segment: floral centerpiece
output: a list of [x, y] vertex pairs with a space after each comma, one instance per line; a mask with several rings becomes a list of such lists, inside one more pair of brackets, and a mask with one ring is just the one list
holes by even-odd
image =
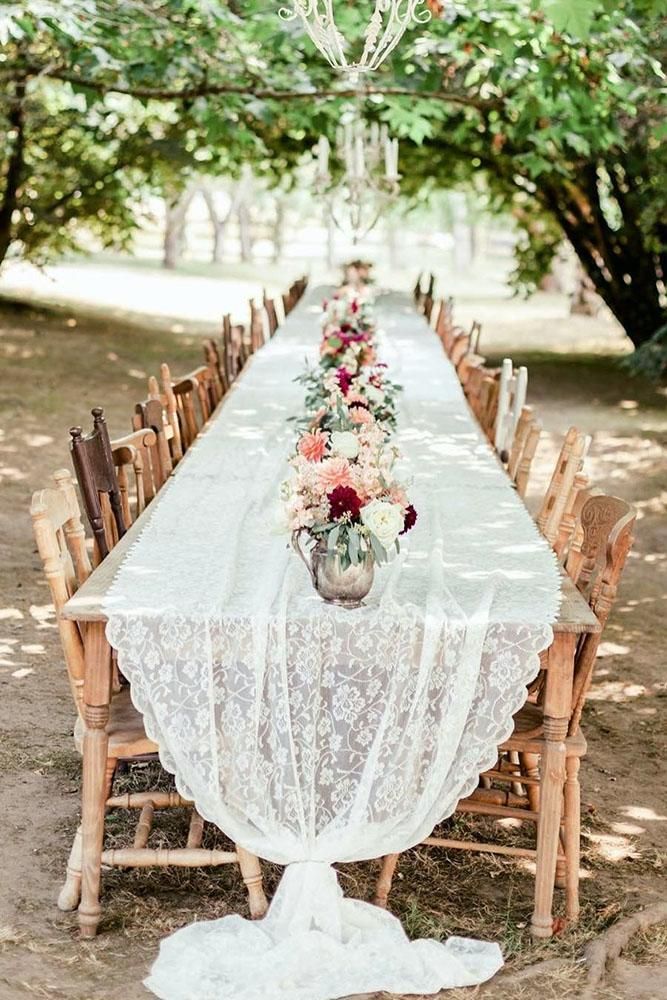
[[372, 274], [373, 266], [372, 262], [358, 259], [343, 264], [343, 284], [358, 288], [366, 286], [374, 282]]
[[[348, 429], [325, 431], [319, 428], [302, 432], [290, 464], [294, 475], [283, 484], [282, 492], [289, 527], [297, 544], [299, 535], [305, 532], [313, 543], [310, 569], [314, 584], [325, 600], [356, 607], [371, 587], [374, 565], [386, 562], [391, 553], [400, 549], [400, 537], [413, 527], [417, 516], [404, 487], [394, 476], [394, 465], [399, 453], [395, 447], [387, 444], [382, 430], [375, 422]], [[362, 587], [355, 586], [352, 593], [339, 593], [332, 579], [351, 569], [362, 570], [351, 576]]]
[[322, 317], [323, 336], [320, 348], [320, 363], [323, 368], [344, 367], [351, 372], [356, 372], [362, 367], [374, 364], [376, 360], [374, 337], [376, 330], [370, 299], [352, 290], [346, 289], [341, 291], [324, 303]]
[[306, 415], [299, 423], [319, 427], [324, 430], [338, 429], [342, 411], [351, 423], [360, 425], [372, 422], [380, 424], [388, 437], [396, 426], [398, 395], [402, 387], [389, 379], [386, 364], [380, 363], [360, 368], [354, 373], [342, 365], [336, 368], [309, 368], [296, 379], [306, 388]]
[[[375, 564], [382, 564], [401, 548], [399, 539], [414, 526], [417, 515], [404, 487], [394, 475], [398, 450], [390, 441], [396, 422], [397, 396], [401, 388], [389, 379], [385, 365], [376, 359], [376, 326], [370, 296], [345, 287], [324, 303], [322, 318], [323, 332], [318, 366], [308, 369], [298, 380], [306, 387], [306, 415], [299, 421], [300, 435], [290, 462], [292, 474], [280, 489], [293, 544], [309, 570], [313, 584], [324, 600], [347, 607], [358, 607], [372, 586]], [[299, 541], [305, 534], [311, 546], [307, 558]]]

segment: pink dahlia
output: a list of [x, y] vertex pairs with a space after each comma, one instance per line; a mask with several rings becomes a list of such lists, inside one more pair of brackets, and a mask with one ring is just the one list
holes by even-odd
[[321, 462], [326, 450], [327, 438], [321, 431], [317, 430], [304, 434], [301, 438], [298, 443], [297, 449], [300, 455], [312, 462]]
[[328, 493], [340, 486], [350, 486], [352, 482], [350, 467], [347, 459], [341, 456], [337, 456], [323, 460], [319, 473], [318, 480], [320, 485], [324, 492]]

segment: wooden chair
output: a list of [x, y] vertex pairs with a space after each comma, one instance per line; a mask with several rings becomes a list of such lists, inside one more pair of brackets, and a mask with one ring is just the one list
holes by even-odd
[[293, 300], [291, 289], [287, 293], [283, 293], [281, 297], [283, 306], [283, 311], [285, 318], [287, 317], [292, 310], [295, 304]]
[[[157, 445], [157, 437], [151, 428], [141, 428], [122, 438], [111, 441], [112, 454], [121, 496], [121, 505], [125, 524], [129, 527], [156, 495], [161, 485], [154, 475], [152, 463], [152, 457]], [[109, 521], [106, 527], [107, 538], [113, 537], [112, 547], [118, 539], [113, 536], [113, 522]]]
[[253, 300], [250, 300], [250, 353], [254, 353], [264, 345], [265, 341], [264, 316], [265, 314], [263, 308], [256, 306]]
[[[111, 518], [114, 526], [114, 538], [120, 538], [125, 534], [126, 526], [123, 514], [121, 493], [116, 474], [108, 431], [102, 407], [94, 407], [91, 412], [93, 417], [93, 431], [84, 437], [81, 426], [70, 428], [72, 459], [83, 501], [85, 511], [93, 533], [97, 562], [107, 557], [111, 545], [108, 533]], [[109, 517], [105, 517], [105, 508], [108, 503]]]
[[422, 311], [428, 325], [432, 325], [432, 319], [434, 307], [434, 300], [432, 296], [427, 294], [423, 298], [421, 306]]
[[[142, 717], [131, 702], [129, 688], [120, 689], [111, 700], [105, 783], [100, 799], [104, 804], [96, 822], [103, 827], [107, 810], [120, 808], [140, 811], [132, 847], [103, 850], [101, 855], [84, 857], [82, 826], [78, 828], [68, 861], [66, 879], [57, 900], [60, 910], [75, 910], [80, 902], [82, 865], [92, 866], [100, 873], [103, 866], [140, 867], [168, 866], [193, 867], [238, 863], [248, 890], [250, 912], [253, 917], [262, 917], [267, 909], [259, 860], [241, 848], [234, 851], [208, 850], [201, 848], [204, 822], [193, 807], [174, 792], [147, 791], [113, 796], [113, 780], [119, 761], [131, 762], [156, 756], [158, 747], [145, 734]], [[66, 469], [54, 473], [54, 487], [35, 492], [30, 510], [36, 542], [55, 609], [68, 677], [77, 715], [74, 733], [76, 750], [81, 754], [85, 726], [83, 693], [85, 678], [84, 645], [78, 625], [60, 616], [60, 610], [91, 572], [78, 502], [72, 476]], [[174, 807], [192, 807], [187, 847], [174, 849], [152, 848], [148, 845], [155, 810]], [[88, 780], [84, 758], [84, 783]]]
[[457, 371], [464, 357], [468, 352], [470, 348], [470, 336], [462, 331], [457, 333], [452, 344], [451, 350], [449, 354], [450, 360]]
[[249, 343], [246, 343], [245, 328], [241, 325], [233, 325], [230, 314], [226, 314], [223, 318], [223, 357], [228, 379], [231, 384], [241, 372], [250, 355]]
[[546, 493], [536, 517], [537, 524], [541, 532], [553, 547], [557, 541], [564, 518], [572, 507], [576, 493], [583, 484], [581, 475], [584, 460], [590, 440], [575, 427], [570, 427], [566, 434]]
[[499, 383], [499, 376], [485, 372], [483, 376], [479, 391], [478, 418], [480, 426], [490, 443], [493, 444], [497, 416]]
[[222, 398], [222, 386], [216, 373], [207, 365], [203, 365], [186, 374], [182, 380], [190, 380], [196, 384], [200, 415], [202, 424], [208, 421]]
[[[541, 764], [545, 747], [545, 732], [539, 695], [543, 688], [537, 685], [537, 698], [526, 703], [515, 716], [514, 732], [499, 749], [499, 757], [493, 768], [480, 777], [480, 786], [466, 799], [458, 803], [456, 812], [535, 823], [538, 828], [546, 809], [557, 809], [561, 832], [555, 882], [566, 891], [566, 917], [571, 922], [576, 922], [579, 912], [580, 816], [580, 789], [578, 775], [581, 758], [586, 754], [586, 742], [580, 727], [582, 710], [591, 682], [601, 635], [599, 631], [581, 636], [576, 650], [570, 709], [565, 740], [565, 777], [562, 795], [547, 803], [540, 794]], [[618, 585], [633, 538], [632, 534], [636, 513], [631, 506], [617, 498], [594, 494], [588, 497], [581, 508], [578, 527], [579, 544], [575, 545], [567, 564], [568, 572], [604, 628], [617, 593]], [[436, 835], [424, 839], [424, 844], [440, 847], [492, 853], [537, 860], [536, 893], [546, 877], [540, 866], [540, 852], [535, 848], [516, 847], [492, 842], [461, 841]], [[389, 855], [383, 859], [381, 872], [376, 885], [375, 903], [386, 906], [398, 855]]]
[[273, 337], [277, 330], [279, 325], [275, 303], [273, 299], [267, 297], [265, 289], [263, 295], [263, 306], [267, 317], [269, 337]]
[[153, 474], [157, 481], [156, 485], [160, 488], [172, 473], [173, 469], [182, 456], [182, 449], [179, 429], [172, 426], [167, 413], [165, 397], [160, 394], [158, 383], [153, 375], [148, 379], [148, 398], [135, 405], [135, 411], [132, 422], [133, 429], [150, 428], [156, 436], [156, 445], [152, 455]]
[[471, 351], [475, 354], [479, 354], [482, 327], [480, 322], [475, 320], [471, 325], [470, 336]]
[[521, 411], [507, 465], [507, 471], [520, 497], [525, 497], [532, 464], [542, 430], [541, 422], [535, 417], [531, 407], [524, 406]]
[[207, 365], [211, 371], [214, 379], [217, 383], [220, 400], [225, 395], [230, 386], [228, 375], [218, 346], [213, 339], [209, 338], [204, 340], [202, 345], [205, 360]]
[[198, 383], [191, 378], [187, 377], [173, 382], [168, 364], [162, 363], [161, 368], [162, 385], [169, 424], [172, 428], [174, 435], [178, 435], [183, 455], [194, 442], [204, 421], [203, 417], [198, 418], [195, 401], [200, 399]]

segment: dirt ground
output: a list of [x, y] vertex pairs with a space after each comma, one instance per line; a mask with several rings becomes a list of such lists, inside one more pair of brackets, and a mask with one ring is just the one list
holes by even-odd
[[[30, 496], [59, 467], [68, 465], [67, 429], [74, 424], [88, 425], [90, 406], [104, 404], [113, 435], [128, 432], [134, 402], [144, 396], [146, 378], [166, 358], [176, 373], [200, 363], [199, 338], [163, 329], [131, 327], [69, 314], [1, 305], [0, 314], [0, 812], [3, 833], [0, 845], [0, 999], [46, 997], [58, 1000], [134, 1000], [148, 995], [140, 984], [164, 934], [193, 920], [245, 909], [244, 891], [232, 866], [214, 873], [178, 871], [110, 872], [104, 876], [104, 914], [97, 941], [82, 944], [77, 938], [75, 915], [60, 913], [54, 906], [79, 812], [79, 761], [72, 742], [73, 712], [47, 589], [34, 549], [28, 514]], [[664, 393], [623, 373], [614, 354], [564, 356], [555, 324], [546, 331], [535, 312], [517, 305], [511, 319], [504, 315], [505, 339], [516, 342], [515, 361], [529, 366], [531, 399], [546, 428], [535, 467], [533, 493], [542, 489], [562, 433], [573, 422], [593, 435], [588, 468], [596, 485], [634, 502], [638, 509], [637, 541], [627, 568], [620, 597], [607, 630], [584, 723], [590, 750], [583, 767], [584, 839], [581, 923], [545, 943], [533, 944], [527, 930], [531, 909], [532, 877], [529, 867], [498, 858], [421, 848], [404, 855], [390, 903], [410, 934], [444, 937], [454, 933], [500, 940], [508, 968], [491, 986], [447, 995], [501, 998], [580, 996], [582, 946], [621, 916], [667, 898], [667, 798], [665, 794], [667, 549], [666, 399]], [[667, 925], [637, 935], [623, 961], [596, 994], [596, 998], [667, 998]], [[369, 898], [376, 869], [372, 863], [343, 866], [340, 879], [346, 891]], [[616, 348], [597, 321], [577, 319], [592, 336]], [[120, 780], [137, 789], [151, 777], [146, 765]], [[510, 843], [528, 842], [528, 831], [504, 828], [499, 834]], [[164, 838], [182, 830], [183, 816], [164, 821]], [[121, 842], [125, 829], [123, 816], [109, 822], [111, 836]], [[267, 886], [272, 889], [280, 873], [267, 865]], [[521, 973], [546, 960], [540, 975]], [[221, 838], [209, 829], [210, 843]]]

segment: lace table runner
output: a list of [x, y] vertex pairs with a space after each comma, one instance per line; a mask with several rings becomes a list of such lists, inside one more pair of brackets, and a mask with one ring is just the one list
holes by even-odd
[[106, 598], [107, 634], [165, 767], [176, 775], [178, 790], [234, 841], [263, 858], [288, 866], [266, 919], [253, 924], [237, 916], [191, 925], [165, 940], [146, 986], [166, 1000], [326, 1000], [371, 991], [423, 994], [484, 981], [503, 964], [497, 944], [462, 940], [409, 942], [397, 918], [366, 903], [343, 898], [331, 863], [375, 858], [409, 848], [425, 837], [475, 787], [479, 772], [492, 764], [550, 639], [559, 604], [559, 574], [555, 560], [469, 413], [456, 375], [437, 339], [404, 295], [386, 294], [376, 302], [383, 360], [402, 386], [398, 438], [418, 520], [395, 561], [379, 569], [365, 607], [351, 611], [324, 604], [313, 590], [307, 572], [277, 528], [279, 483], [285, 478], [295, 430], [287, 419], [303, 411], [303, 389], [292, 381], [318, 349], [321, 290], [306, 296], [228, 396], [217, 419], [193, 447], [162, 495], [154, 514], [125, 559]]

